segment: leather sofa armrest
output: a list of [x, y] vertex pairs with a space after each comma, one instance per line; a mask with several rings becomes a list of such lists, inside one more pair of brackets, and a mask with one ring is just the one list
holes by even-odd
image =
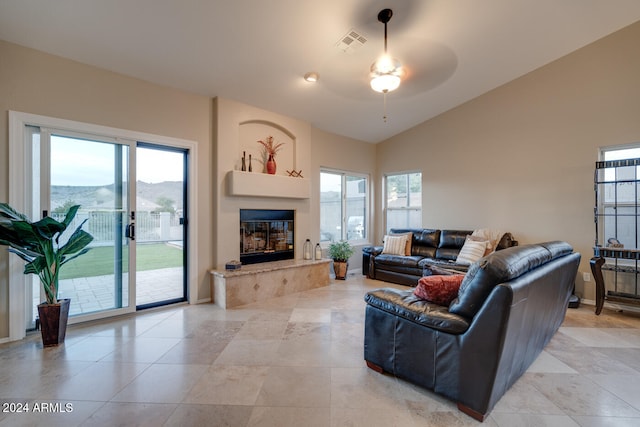
[[383, 246], [367, 246], [362, 249], [362, 252], [365, 253], [369, 254], [371, 256], [376, 256], [381, 254], [383, 250]]
[[382, 253], [383, 246], [368, 246], [362, 248], [362, 255], [363, 259], [362, 266], [362, 273], [369, 278], [375, 278], [375, 266], [373, 261], [376, 256]]

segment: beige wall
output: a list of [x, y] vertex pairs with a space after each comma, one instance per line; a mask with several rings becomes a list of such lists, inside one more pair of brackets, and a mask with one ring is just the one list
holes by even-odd
[[[197, 162], [199, 211], [191, 215], [198, 223], [200, 238], [197, 252], [194, 256], [198, 264], [198, 299], [209, 298], [209, 282], [205, 272], [211, 265], [212, 254], [211, 229], [212, 206], [210, 199], [212, 178], [211, 174], [212, 102], [210, 98], [161, 87], [156, 85], [0, 41], [0, 201], [8, 201], [8, 111], [12, 110], [53, 117], [196, 141], [199, 155]], [[0, 338], [8, 336], [8, 278], [7, 274], [8, 256], [6, 249], [0, 247]]]
[[[582, 255], [581, 272], [588, 272], [595, 232], [593, 216], [593, 171], [600, 147], [640, 141], [640, 56], [638, 50], [640, 22], [624, 29], [420, 125], [378, 145], [377, 158], [379, 174], [419, 168], [423, 174], [423, 225], [428, 227], [469, 229], [489, 227], [512, 231], [521, 244], [558, 239], [569, 241]], [[584, 284], [579, 273], [576, 292], [594, 300], [594, 281]], [[382, 230], [380, 221], [377, 230]]]

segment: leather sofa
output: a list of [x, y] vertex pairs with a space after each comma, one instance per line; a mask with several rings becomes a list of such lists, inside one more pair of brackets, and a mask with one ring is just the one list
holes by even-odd
[[441, 306], [415, 296], [412, 290], [384, 288], [371, 291], [366, 294], [364, 357], [369, 367], [379, 372], [386, 372], [442, 395], [456, 402], [459, 409], [481, 422], [504, 394], [527, 369], [554, 335], [564, 319], [581, 256], [566, 242], [556, 241], [509, 248], [492, 253], [472, 265], [462, 281], [456, 298], [447, 306]]
[[[370, 278], [410, 286], [415, 286], [419, 278], [432, 274], [433, 269], [445, 269], [450, 271], [467, 272], [469, 265], [455, 263], [457, 258], [467, 238], [474, 231], [461, 230], [412, 229], [390, 229], [391, 234], [411, 233], [411, 255], [396, 255], [383, 253], [383, 246], [370, 246], [362, 248], [363, 260], [362, 266], [363, 274]], [[496, 250], [503, 249], [517, 244], [510, 233], [504, 233], [497, 244]]]

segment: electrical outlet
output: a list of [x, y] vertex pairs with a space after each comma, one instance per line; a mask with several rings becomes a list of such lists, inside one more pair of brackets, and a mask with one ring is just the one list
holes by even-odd
[[583, 272], [583, 281], [586, 282], [590, 282], [591, 280], [591, 274], [587, 272]]

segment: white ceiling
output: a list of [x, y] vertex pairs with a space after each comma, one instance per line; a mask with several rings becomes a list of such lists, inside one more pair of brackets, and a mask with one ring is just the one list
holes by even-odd
[[[640, 0], [228, 0], [0, 0], [0, 39], [33, 48], [145, 80], [212, 97], [221, 96], [310, 122], [317, 128], [369, 142], [377, 143], [537, 68], [640, 19]], [[395, 13], [388, 25], [388, 52], [399, 59], [409, 72], [399, 89], [387, 96], [388, 121], [383, 121], [383, 96], [370, 90], [368, 75], [370, 66], [383, 49], [383, 25], [377, 21], [377, 13], [388, 6]], [[349, 53], [338, 49], [337, 42], [352, 28], [365, 36], [368, 42]], [[307, 71], [317, 71], [321, 77], [317, 84], [306, 83], [302, 77]]]

